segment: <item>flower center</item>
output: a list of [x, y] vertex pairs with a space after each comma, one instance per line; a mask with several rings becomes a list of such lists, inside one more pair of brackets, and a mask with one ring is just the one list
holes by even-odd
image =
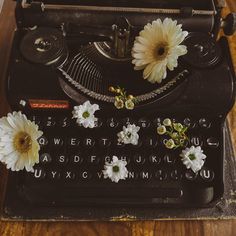
[[22, 153], [26, 153], [31, 149], [32, 145], [32, 141], [31, 137], [28, 133], [21, 131], [22, 132], [18, 132], [14, 138], [13, 141], [14, 148], [19, 152]]
[[165, 50], [165, 48], [164, 47], [160, 47], [158, 50], [158, 55], [162, 56], [164, 54]]
[[166, 56], [168, 52], [168, 45], [165, 43], [161, 43], [157, 45], [155, 50], [154, 51], [155, 55], [153, 56], [157, 59], [155, 60], [163, 60]]
[[196, 158], [197, 157], [193, 154], [189, 154], [189, 156], [188, 156], [190, 160], [195, 160]]
[[82, 114], [83, 118], [87, 119], [85, 118], [87, 118], [91, 115], [90, 114], [88, 111], [86, 111]]
[[113, 166], [113, 172], [115, 172], [115, 173], [119, 172], [119, 166]]
[[127, 132], [127, 137], [130, 138], [131, 138], [132, 135], [131, 132]]

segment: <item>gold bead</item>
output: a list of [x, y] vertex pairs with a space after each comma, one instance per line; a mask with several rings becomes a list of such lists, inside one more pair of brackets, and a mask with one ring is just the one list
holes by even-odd
[[121, 90], [119, 89], [114, 90], [116, 91], [116, 93], [120, 94], [121, 92]]
[[128, 95], [128, 99], [130, 100], [134, 99], [134, 96], [132, 95]]
[[116, 91], [114, 87], [110, 86], [109, 89], [110, 92], [115, 92]]

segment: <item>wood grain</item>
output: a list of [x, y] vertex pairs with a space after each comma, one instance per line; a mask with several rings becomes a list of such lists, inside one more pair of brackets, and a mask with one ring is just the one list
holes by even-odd
[[[234, 231], [234, 227], [236, 227], [236, 220], [204, 220], [200, 221], [148, 221], [126, 222], [46, 222], [0, 222], [0, 236], [79, 236], [77, 235], [86, 236], [137, 236], [159, 236], [163, 235], [167, 236], [178, 235], [188, 236], [192, 235], [196, 236], [201, 235], [212, 236], [221, 235], [232, 236], [236, 234]], [[0, 16], [0, 83], [0, 116], [5, 115], [8, 110], [4, 92], [3, 79], [6, 71], [7, 59], [11, 43], [12, 35], [14, 27], [14, 1], [6, 0], [3, 7], [2, 13]], [[236, 141], [236, 105], [229, 116], [229, 119], [233, 135]], [[236, 69], [236, 35], [229, 38], [234, 64]], [[228, 0], [228, 7], [236, 12], [236, 0]], [[4, 181], [4, 178], [0, 177], [0, 187]], [[1, 169], [0, 172], [3, 177], [2, 175], [3, 169]], [[225, 10], [226, 13], [229, 10]]]

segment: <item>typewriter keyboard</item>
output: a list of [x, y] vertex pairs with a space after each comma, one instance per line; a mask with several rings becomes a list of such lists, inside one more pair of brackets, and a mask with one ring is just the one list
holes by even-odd
[[[114, 117], [106, 119], [99, 119], [94, 129], [87, 129], [78, 126], [70, 116], [32, 115], [31, 120], [38, 124], [44, 134], [38, 141], [41, 147], [40, 154], [40, 162], [35, 167], [34, 173], [24, 173], [23, 181], [26, 195], [34, 194], [33, 199], [41, 203], [52, 204], [107, 203], [121, 204], [126, 203], [130, 204], [141, 203], [190, 203], [195, 200], [198, 204], [208, 203], [213, 199], [215, 183], [219, 181], [222, 176], [220, 167], [222, 160], [222, 141], [220, 125], [217, 121], [204, 117], [192, 118], [184, 117], [172, 120], [189, 126], [189, 145], [201, 146], [207, 156], [204, 166], [197, 174], [187, 169], [182, 163], [179, 156], [181, 150], [168, 150], [163, 145], [164, 137], [157, 135], [156, 129], [165, 117], [143, 118], [135, 118], [125, 117], [119, 120]], [[110, 179], [104, 179], [102, 173], [106, 161], [110, 161], [113, 155], [127, 162], [128, 178], [113, 184]], [[140, 126], [138, 146], [117, 144], [117, 133], [122, 130], [122, 126], [130, 123]]]

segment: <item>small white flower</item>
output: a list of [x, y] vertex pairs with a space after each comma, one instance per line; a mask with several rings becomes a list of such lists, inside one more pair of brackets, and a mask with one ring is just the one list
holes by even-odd
[[176, 131], [181, 132], [183, 128], [183, 125], [180, 123], [173, 123], [173, 126]]
[[165, 120], [164, 118], [163, 125], [167, 126], [171, 126], [172, 123], [170, 119], [168, 118], [166, 118]]
[[130, 99], [128, 99], [125, 103], [125, 105], [126, 109], [131, 110], [135, 109], [134, 108], [134, 104], [135, 105], [133, 101]]
[[172, 139], [167, 140], [165, 143], [164, 143], [166, 147], [166, 148], [171, 149], [172, 149], [176, 146], [174, 140]]
[[106, 162], [104, 168], [103, 172], [104, 178], [110, 178], [112, 182], [114, 182], [118, 183], [119, 180], [125, 180], [128, 176], [128, 171], [126, 167], [127, 163], [127, 162], [123, 160], [120, 160], [116, 157], [118, 156], [113, 156], [113, 158], [111, 162]]
[[166, 78], [167, 74], [167, 68], [172, 71], [178, 64], [178, 57], [183, 55], [187, 53], [187, 49], [185, 45], [180, 45], [188, 34], [188, 31], [182, 31], [182, 25], [177, 25], [177, 21], [169, 18], [165, 18], [163, 22], [159, 19], [152, 22], [152, 24], [148, 23], [135, 39], [134, 45], [132, 50], [132, 54], [133, 58], [132, 63], [135, 65], [134, 70], [143, 70], [143, 78], [147, 80], [152, 83], [161, 83], [162, 80]]
[[123, 131], [122, 131], [117, 134], [118, 138], [118, 142], [120, 143], [129, 144], [137, 145], [138, 143], [139, 137], [138, 132], [140, 129], [140, 127], [135, 125], [136, 124], [129, 124], [127, 127], [123, 126]]
[[75, 106], [73, 112], [72, 111], [73, 117], [71, 118], [76, 118], [76, 122], [80, 125], [81, 125], [86, 128], [94, 128], [95, 126], [95, 121], [96, 123], [98, 119], [94, 116], [94, 114], [98, 109], [99, 111], [99, 105], [95, 104], [92, 105], [90, 102], [91, 101], [86, 101], [83, 105]]
[[166, 132], [167, 131], [165, 126], [161, 125], [159, 127], [158, 125], [157, 132], [160, 136], [161, 135], [165, 134]]
[[118, 99], [115, 100], [114, 104], [117, 109], [121, 109], [124, 108], [124, 101], [123, 100], [118, 98]]
[[37, 140], [41, 135], [42, 137], [43, 132], [38, 130], [38, 126], [33, 122], [27, 119], [25, 115], [20, 112], [14, 112], [11, 114], [10, 112], [7, 116], [0, 119], [0, 161], [6, 164], [7, 168], [13, 171], [17, 171], [21, 170], [26, 169], [26, 171], [33, 172], [33, 168], [34, 164], [39, 162], [39, 153], [40, 147]]
[[189, 148], [184, 149], [180, 155], [183, 158], [181, 159], [184, 165], [186, 165], [187, 169], [189, 169], [191, 168], [194, 173], [198, 172], [202, 167], [204, 164], [206, 157], [205, 153], [204, 155], [203, 152], [203, 151], [200, 146], [196, 147], [192, 146]]

